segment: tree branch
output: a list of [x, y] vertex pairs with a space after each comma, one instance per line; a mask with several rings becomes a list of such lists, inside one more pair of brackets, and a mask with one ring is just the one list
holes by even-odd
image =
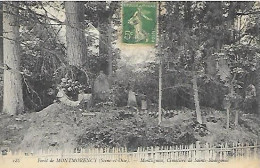
[[42, 14], [36, 13], [38, 12], [33, 11], [29, 8], [26, 9], [19, 6], [14, 5], [9, 3], [5, 3], [20, 10], [25, 11], [26, 11], [37, 16], [38, 16], [49, 19], [58, 23], [63, 24], [65, 23], [61, 21], [59, 19], [50, 17]]

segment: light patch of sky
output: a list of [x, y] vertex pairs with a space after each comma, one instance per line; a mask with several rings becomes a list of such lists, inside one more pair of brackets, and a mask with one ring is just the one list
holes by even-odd
[[[118, 39], [116, 42], [113, 46], [114, 48], [118, 48], [121, 50], [121, 54], [119, 62], [120, 63], [132, 65], [140, 65], [155, 61], [155, 47], [150, 45], [139, 45], [141, 44], [132, 45], [122, 44], [120, 40], [121, 40], [120, 30], [118, 31]], [[53, 2], [53, 5], [47, 9], [49, 17], [54, 17], [58, 19], [63, 22], [64, 22], [66, 18], [65, 13], [65, 9], [61, 9], [61, 3], [63, 2]], [[95, 45], [88, 48], [93, 52], [93, 53], [98, 54], [98, 48], [94, 47], [94, 46], [99, 44], [99, 39], [98, 41], [99, 33], [97, 29], [90, 25], [88, 29], [86, 29], [86, 36], [89, 36], [90, 34], [96, 38], [96, 39], [93, 45]], [[59, 33], [59, 37], [62, 42], [66, 44], [66, 27], [65, 25], [61, 25], [61, 29]], [[115, 27], [116, 29], [121, 29], [120, 25], [119, 27]], [[51, 23], [55, 24], [55, 22], [51, 20]], [[60, 25], [56, 26], [60, 28]]]
[[121, 51], [121, 59], [120, 61], [128, 63], [132, 65], [137, 65], [144, 64], [155, 61], [155, 50], [154, 46], [141, 46], [137, 44], [138, 45], [131, 45], [121, 44], [117, 44]]

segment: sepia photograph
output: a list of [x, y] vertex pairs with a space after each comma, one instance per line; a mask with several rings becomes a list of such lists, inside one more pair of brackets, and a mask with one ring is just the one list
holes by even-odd
[[91, 168], [95, 167], [114, 168], [260, 168], [260, 1], [128, 1], [0, 1], [0, 168]]

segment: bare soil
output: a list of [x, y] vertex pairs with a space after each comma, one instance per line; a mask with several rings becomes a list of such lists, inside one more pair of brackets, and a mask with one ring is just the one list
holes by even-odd
[[[97, 116], [86, 115], [86, 112], [81, 110], [65, 106], [65, 105], [55, 103], [39, 112], [29, 113], [21, 114], [23, 115], [12, 116], [5, 114], [0, 114], [0, 147], [15, 150], [31, 151], [43, 149], [57, 149], [72, 148], [77, 146], [77, 140], [80, 135], [84, 134], [85, 128], [87, 128], [90, 121], [96, 121], [92, 119], [98, 116], [102, 118], [102, 112], [95, 113]], [[208, 131], [207, 135], [202, 136], [198, 133], [194, 132], [195, 137], [202, 142], [217, 143], [226, 142], [230, 143], [239, 141], [242, 142], [252, 142], [259, 139], [260, 131], [260, 118], [252, 114], [240, 115], [239, 125], [235, 128], [231, 121], [231, 129], [225, 129], [225, 112], [211, 109], [204, 109], [204, 122], [206, 125]], [[188, 110], [180, 113], [172, 118], [164, 119], [162, 124], [165, 126], [171, 127], [175, 125], [182, 125], [189, 124], [192, 117], [192, 110]]]

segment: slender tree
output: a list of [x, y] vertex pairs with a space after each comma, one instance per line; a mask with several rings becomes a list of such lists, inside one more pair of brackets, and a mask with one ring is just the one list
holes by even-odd
[[3, 5], [3, 26], [4, 38], [3, 43], [4, 51], [3, 56], [4, 54], [4, 63], [7, 67], [4, 71], [4, 87], [3, 110], [4, 112], [12, 115], [23, 112], [24, 109], [23, 98], [21, 73], [19, 73], [20, 65], [20, 57], [19, 34], [19, 24], [17, 19], [18, 13], [18, 8], [14, 7], [19, 5], [18, 2], [5, 2]]
[[193, 84], [194, 98], [195, 107], [197, 120], [201, 125], [202, 123], [202, 118], [200, 106], [199, 101], [198, 87], [197, 82], [197, 76], [196, 72], [193, 72], [193, 77], [192, 82]]

